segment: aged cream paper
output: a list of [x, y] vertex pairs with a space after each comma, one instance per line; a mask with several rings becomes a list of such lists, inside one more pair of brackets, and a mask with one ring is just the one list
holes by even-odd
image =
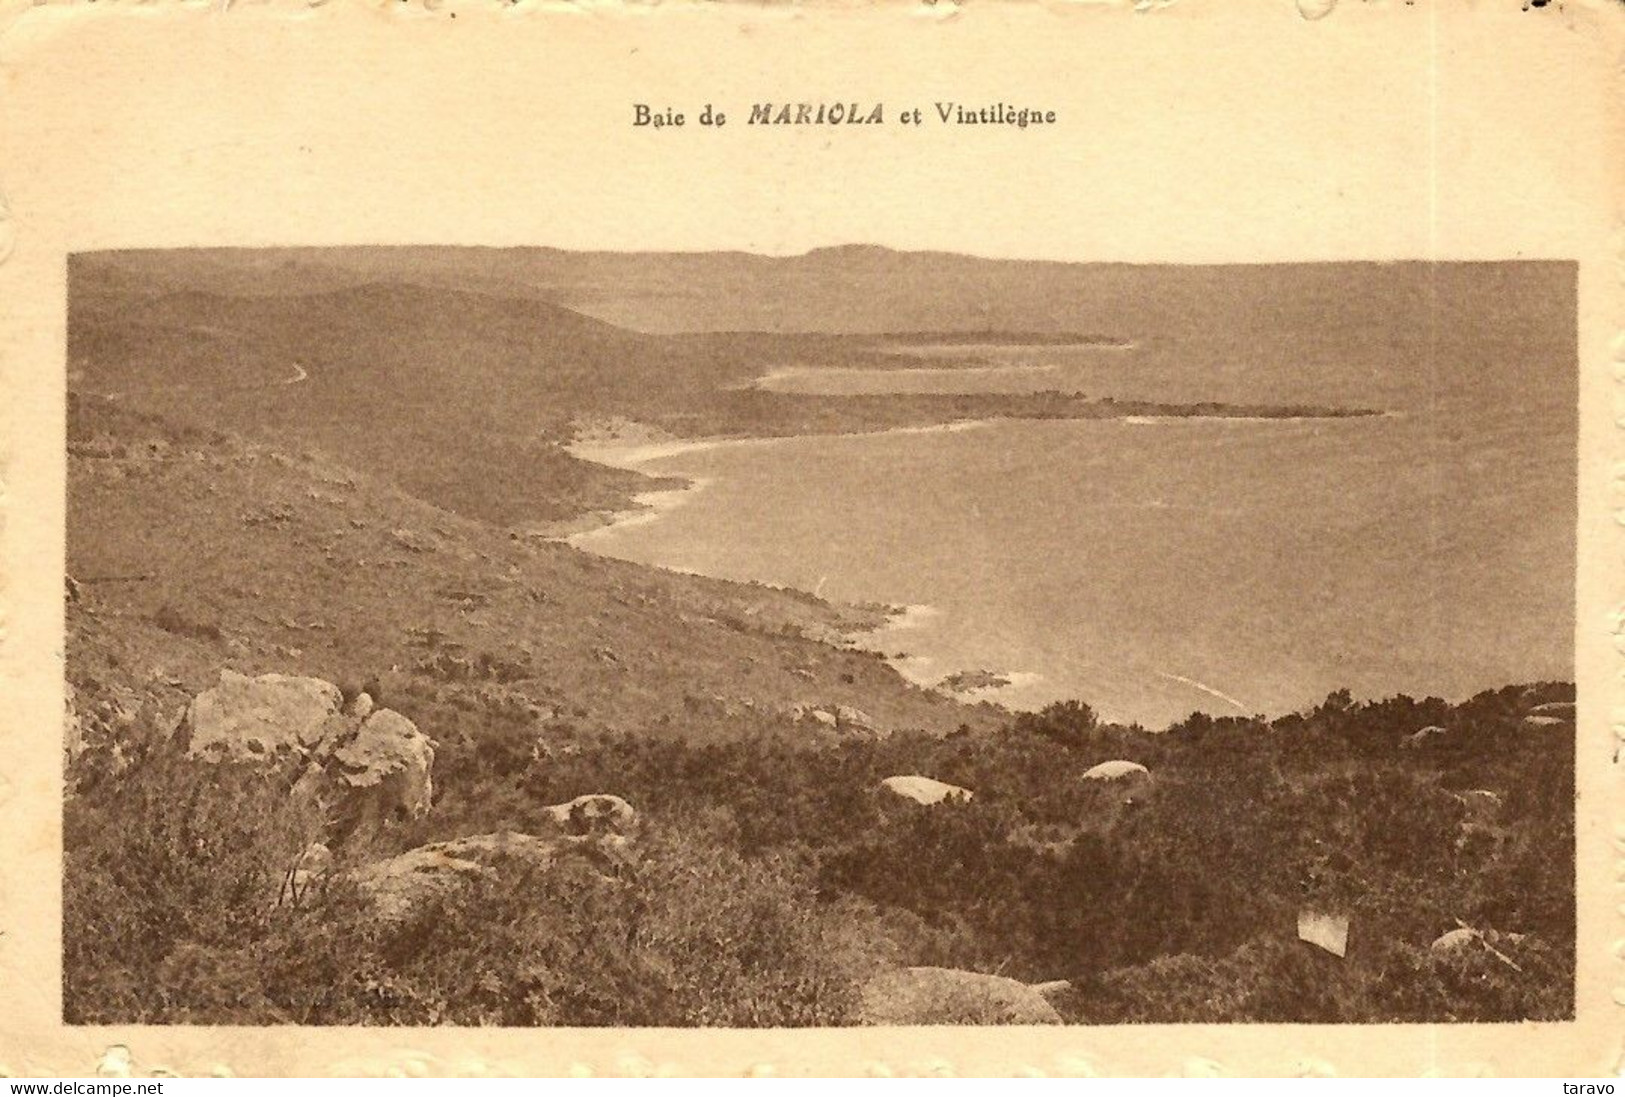
[[[896, 1073], [1614, 1074], [1622, 1054], [1617, 739], [1621, 697], [1618, 381], [1621, 359], [1622, 15], [1617, 4], [1249, 3], [803, 6], [376, 4], [10, 4], [0, 23], [0, 300], [3, 647], [0, 651], [0, 1074], [86, 1074], [121, 1046], [136, 1073], [339, 1074]], [[1577, 670], [1578, 980], [1574, 1021], [1510, 1025], [1140, 1026], [1125, 1029], [529, 1030], [64, 1026], [60, 985], [66, 256], [103, 249], [401, 244], [508, 245], [603, 251], [742, 251], [784, 256], [851, 242], [1029, 260], [1206, 263], [1419, 259], [1577, 262], [1580, 385]], [[1027, 126], [900, 125], [897, 113], [947, 100], [1028, 106], [1056, 120]], [[753, 103], [886, 104], [886, 125], [749, 125]], [[685, 126], [636, 126], [637, 104], [686, 114]], [[698, 124], [707, 103], [729, 115], [722, 128]]]

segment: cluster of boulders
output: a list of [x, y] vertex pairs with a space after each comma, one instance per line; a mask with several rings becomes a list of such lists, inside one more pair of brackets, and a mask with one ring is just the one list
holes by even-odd
[[834, 732], [844, 736], [875, 739], [884, 738], [889, 734], [875, 719], [865, 712], [854, 707], [840, 704], [823, 705], [799, 704], [792, 707], [789, 714], [794, 722]]
[[1534, 706], [1524, 718], [1523, 722], [1526, 727], [1537, 729], [1556, 727], [1572, 726], [1575, 721], [1575, 704], [1571, 702], [1549, 702]]
[[318, 803], [336, 819], [340, 836], [426, 815], [433, 801], [434, 744], [410, 719], [391, 709], [377, 707], [369, 694], [361, 692], [347, 702], [338, 687], [322, 679], [274, 674], [251, 677], [223, 669], [218, 685], [195, 696], [177, 729], [178, 743], [190, 756], [204, 761], [293, 765], [298, 771], [292, 795]]
[[[1572, 728], [1575, 723], [1576, 704], [1571, 701], [1552, 701], [1533, 705], [1522, 717], [1520, 722], [1523, 729], [1540, 730], [1555, 728]], [[1401, 749], [1412, 750], [1443, 744], [1460, 734], [1459, 729], [1454, 730], [1438, 725], [1427, 725], [1403, 736], [1399, 744]]]
[[[377, 705], [365, 691], [347, 699], [337, 685], [318, 678], [270, 674], [253, 677], [223, 669], [218, 685], [194, 697], [176, 730], [176, 745], [196, 760], [290, 767], [294, 775], [289, 795], [319, 805], [330, 826], [322, 840], [311, 845], [280, 881], [278, 902], [296, 902], [313, 885], [335, 870], [334, 849], [378, 828], [428, 815], [433, 806], [435, 745], [406, 715]], [[619, 796], [592, 794], [543, 809], [539, 834], [508, 832], [470, 836], [419, 847], [388, 859], [348, 870], [348, 876], [387, 918], [404, 917], [427, 899], [446, 896], [461, 884], [509, 866], [544, 866], [565, 851], [591, 855], [606, 865], [624, 857], [639, 825], [635, 809]]]

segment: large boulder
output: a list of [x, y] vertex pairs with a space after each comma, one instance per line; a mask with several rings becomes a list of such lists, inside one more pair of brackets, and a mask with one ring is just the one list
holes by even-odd
[[1060, 1015], [1043, 994], [1031, 986], [1010, 978], [954, 969], [921, 967], [885, 972], [869, 980], [862, 986], [857, 1019], [861, 1024], [896, 1026], [944, 1025], [1031, 1025], [1063, 1023]]
[[1144, 765], [1131, 761], [1118, 759], [1101, 762], [1088, 770], [1083, 775], [1084, 780], [1107, 782], [1133, 782], [1146, 779], [1150, 775], [1148, 770]]
[[321, 679], [272, 674], [253, 677], [222, 669], [218, 685], [194, 697], [183, 718], [182, 732], [188, 753], [207, 760], [261, 762], [289, 753], [304, 753], [316, 747], [328, 729], [329, 719], [339, 714], [343, 700], [338, 687]]
[[507, 831], [461, 838], [423, 846], [357, 870], [351, 877], [382, 919], [392, 921], [406, 918], [428, 903], [447, 899], [473, 880], [498, 877], [505, 871], [526, 871], [549, 867], [561, 856], [578, 856], [601, 870], [623, 862], [623, 846], [614, 842], [600, 841], [591, 836], [537, 836]]
[[901, 775], [886, 778], [880, 783], [883, 788], [894, 795], [921, 805], [934, 805], [949, 800], [969, 802], [974, 796], [971, 790], [920, 775]]
[[376, 709], [362, 721], [356, 735], [333, 753], [329, 769], [338, 784], [350, 792], [345, 798], [358, 823], [420, 818], [430, 810], [433, 792], [432, 771], [435, 755], [432, 741], [418, 729], [412, 721], [390, 709]]

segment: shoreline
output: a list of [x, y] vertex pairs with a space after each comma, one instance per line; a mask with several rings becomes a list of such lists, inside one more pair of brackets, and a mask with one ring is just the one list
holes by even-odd
[[[723, 448], [778, 445], [829, 438], [878, 438], [894, 435], [949, 434], [1027, 419], [998, 416], [873, 430], [758, 436], [679, 438], [641, 423], [626, 421], [622, 429], [564, 447], [574, 458], [659, 479], [666, 485], [629, 495], [628, 506], [590, 512], [570, 521], [527, 531], [596, 554], [595, 538], [609, 530], [649, 524], [689, 502], [715, 482], [715, 477], [656, 472], [647, 467], [660, 461]], [[1030, 699], [1025, 706], [1016, 700], [1047, 680], [1037, 671], [1008, 668], [967, 652], [963, 660], [919, 650], [909, 643], [906, 635], [927, 628], [945, 612], [935, 605], [868, 600], [856, 602], [825, 596], [820, 590], [755, 580], [763, 585], [808, 596], [837, 610], [876, 610], [878, 618], [825, 636], [825, 643], [862, 649], [880, 658], [905, 682], [968, 707], [987, 704], [1013, 712], [1042, 707]], [[1181, 414], [1117, 415], [1086, 418], [1088, 422], [1152, 425], [1167, 422], [1224, 420], [1259, 423], [1386, 416], [1380, 411], [1356, 416]], [[1248, 713], [1249, 704], [1209, 684], [1177, 674], [1156, 671], [1167, 682], [1238, 713]], [[692, 570], [664, 564], [650, 564], [663, 570], [693, 574]]]
[[[1002, 420], [986, 419], [874, 430], [819, 434], [645, 440], [624, 442], [594, 442], [565, 445], [566, 452], [579, 459], [608, 467], [655, 477], [644, 468], [648, 463], [686, 454], [724, 448], [780, 444], [815, 438], [854, 438], [937, 433], [955, 433], [992, 424]], [[711, 482], [710, 478], [678, 475], [657, 478], [679, 481], [678, 485], [637, 492], [628, 497], [629, 507], [590, 511], [573, 519], [529, 525], [520, 532], [581, 547], [578, 540], [612, 528], [647, 523], [678, 507]]]
[[960, 379], [969, 377], [1024, 376], [1060, 373], [1061, 367], [1056, 364], [1012, 364], [996, 365], [980, 363], [966, 366], [838, 367], [786, 366], [775, 368], [753, 379], [746, 387], [761, 391], [824, 396], [877, 395], [916, 395], [908, 390], [876, 390], [859, 394], [810, 389], [776, 387], [777, 382], [825, 377], [840, 378], [872, 378], [878, 380], [894, 378], [927, 377]]

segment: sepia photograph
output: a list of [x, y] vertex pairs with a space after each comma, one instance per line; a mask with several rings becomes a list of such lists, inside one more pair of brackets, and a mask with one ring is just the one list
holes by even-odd
[[78, 1097], [162, 1097], [222, 1078], [928, 1077], [1263, 1078], [1613, 1078], [1619, 1074], [1621, 757], [1625, 733], [1625, 251], [1625, 9], [1613, 0], [829, 3], [418, 0], [6, 7], [0, 8], [0, 988], [0, 1078], [98, 1080]]
[[71, 1023], [727, 1027], [1564, 1020], [1575, 1005], [1574, 621], [1577, 391], [1575, 266], [1562, 262], [1137, 265], [1017, 261], [843, 243], [790, 256], [433, 247], [119, 251], [74, 254], [68, 265], [64, 1018]]

